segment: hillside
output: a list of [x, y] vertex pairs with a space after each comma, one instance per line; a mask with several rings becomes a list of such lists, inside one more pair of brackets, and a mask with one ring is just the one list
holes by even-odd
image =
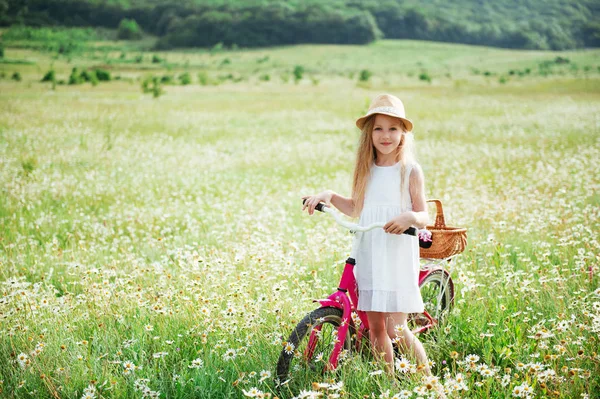
[[227, 46], [250, 47], [310, 43], [365, 44], [380, 38], [414, 39], [476, 44], [500, 47], [550, 50], [559, 50], [600, 46], [600, 3], [595, 0], [542, 1], [538, 0], [501, 0], [492, 2], [464, 0], [450, 2], [439, 0], [409, 1], [389, 0], [380, 1], [336, 0], [324, 3], [316, 0], [297, 1], [269, 0], [223, 1], [194, 0], [180, 1], [169, 0], [135, 1], [55, 0], [48, 1], [36, 0], [17, 1], [1, 0], [0, 5], [0, 25], [7, 26], [19, 23], [35, 26], [54, 25], [103, 27], [116, 28], [124, 18], [134, 19], [144, 31], [159, 36], [158, 48], [166, 49], [176, 47], [206, 47], [221, 43]]

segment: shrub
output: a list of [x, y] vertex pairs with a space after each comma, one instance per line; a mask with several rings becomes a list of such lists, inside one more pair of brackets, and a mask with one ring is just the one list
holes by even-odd
[[91, 80], [91, 75], [88, 71], [84, 70], [82, 70], [79, 75], [79, 77], [82, 83], [85, 82], [90, 82]]
[[270, 81], [270, 75], [268, 74], [264, 74], [259, 77], [259, 80], [264, 81]]
[[94, 72], [98, 81], [110, 81], [111, 79], [111, 75], [109, 71], [102, 69], [98, 69], [100, 68], [96, 69], [95, 68]]
[[32, 157], [26, 157], [28, 158], [21, 159], [21, 165], [24, 173], [27, 175], [31, 174], [36, 168], [38, 163], [36, 158]]
[[133, 19], [130, 20], [125, 18], [121, 20], [118, 27], [117, 38], [123, 40], [136, 40], [141, 39], [143, 34], [141, 29], [135, 20]]
[[502, 76], [499, 78], [499, 82], [500, 84], [504, 84], [509, 80], [506, 77]]
[[570, 69], [571, 71], [576, 73], [579, 69], [579, 66], [577, 64], [573, 63], [572, 65], [571, 63]]
[[224, 48], [224, 46], [222, 42], [217, 42], [211, 49], [211, 53], [216, 53], [221, 52]]
[[531, 68], [527, 68], [521, 71], [517, 71], [519, 76], [523, 76], [527, 75], [531, 73]]
[[538, 71], [541, 76], [546, 76], [552, 73], [552, 61], [545, 60], [545, 61], [540, 62], [538, 65]]
[[257, 62], [258, 64], [263, 63], [268, 61], [270, 57], [267, 55], [263, 57], [258, 59]]
[[0, 43], [0, 58], [4, 58], [4, 47], [2, 43]]
[[144, 79], [142, 83], [142, 89], [143, 93], [152, 93], [154, 98], [158, 98], [160, 95], [164, 94], [164, 91], [160, 85], [160, 81], [158, 77], [152, 76]]
[[92, 80], [92, 75], [95, 77], [95, 74], [92, 74], [87, 71], [86, 70], [82, 70], [79, 76], [79, 77], [82, 82], [91, 82]]
[[171, 75], [163, 75], [160, 80], [161, 83], [164, 84], [173, 84], [174, 82], [174, 77]]
[[152, 93], [154, 98], [157, 98], [164, 93], [164, 92], [158, 83], [155, 83], [152, 88]]
[[11, 77], [12, 80], [19, 82], [22, 80], [21, 74], [17, 71], [16, 72], [15, 71]]
[[152, 77], [146, 77], [142, 82], [141, 86], [143, 94], [144, 93], [149, 93], [150, 91], [150, 84], [152, 81]]
[[159, 63], [163, 62], [163, 59], [162, 59], [158, 56], [157, 55], [153, 55], [152, 59], [152, 63]]
[[359, 81], [364, 82], [368, 82], [371, 76], [372, 76], [372, 72], [366, 69], [360, 70]]
[[191, 77], [189, 73], [187, 71], [179, 76], [179, 79], [182, 85], [187, 85], [191, 83]]
[[82, 78], [80, 71], [79, 73], [77, 66], [72, 69], [71, 75], [69, 77], [68, 85], [74, 85], [82, 83], [82, 81], [86, 81]]
[[295, 83], [298, 83], [302, 78], [304, 73], [304, 69], [303, 66], [299, 65], [296, 65], [293, 71], [293, 72]]
[[55, 71], [51, 69], [44, 75], [41, 81], [42, 82], [55, 82], [56, 78], [55, 77]]
[[57, 50], [58, 54], [69, 55], [80, 50], [81, 50], [82, 46], [81, 43], [70, 41], [62, 41], [64, 42], [60, 42], [56, 45], [58, 46]]
[[198, 73], [198, 82], [202, 85], [204, 86], [208, 84], [208, 82], [209, 82], [207, 73], [204, 71], [202, 71]]
[[426, 81], [429, 83], [431, 83], [431, 79], [430, 75], [426, 72], [422, 72], [419, 76], [419, 80]]
[[134, 60], [136, 64], [137, 63], [141, 63], [143, 60], [143, 55], [140, 55], [136, 56]]

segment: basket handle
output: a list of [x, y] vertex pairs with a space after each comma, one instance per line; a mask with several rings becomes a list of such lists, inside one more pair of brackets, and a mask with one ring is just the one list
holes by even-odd
[[436, 212], [435, 227], [440, 228], [445, 227], [445, 220], [441, 201], [437, 199], [431, 199], [426, 201], [435, 203], [436, 207]]

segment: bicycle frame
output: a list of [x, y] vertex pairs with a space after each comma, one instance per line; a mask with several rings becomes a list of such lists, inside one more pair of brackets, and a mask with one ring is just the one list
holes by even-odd
[[[334, 348], [325, 369], [332, 370], [337, 368], [339, 356], [345, 343], [347, 333], [349, 328], [356, 332], [356, 345], [358, 349], [364, 335], [368, 332], [369, 326], [366, 312], [357, 310], [358, 298], [357, 284], [354, 273], [355, 261], [355, 255], [360, 239], [360, 233], [376, 228], [382, 228], [384, 223], [378, 223], [367, 226], [360, 226], [344, 221], [333, 211], [326, 207], [322, 206], [315, 209], [329, 214], [334, 217], [337, 223], [349, 229], [352, 233], [356, 234], [350, 257], [346, 261], [337, 291], [325, 299], [314, 300], [323, 307], [333, 307], [342, 310], [342, 321], [338, 330]], [[442, 275], [448, 279], [442, 279], [442, 288], [438, 294], [438, 303], [444, 292], [450, 277], [441, 265], [444, 261], [448, 261], [452, 258], [444, 259], [425, 259], [429, 262], [420, 269], [418, 282], [419, 286], [429, 274], [442, 269]], [[312, 358], [321, 326], [312, 328], [307, 346], [303, 354], [305, 358]], [[422, 314], [426, 320], [426, 324], [414, 330], [413, 333], [420, 333], [429, 329], [437, 324], [437, 320], [425, 310]], [[357, 329], [352, 316], [355, 312], [360, 320], [360, 327]]]
[[[364, 335], [368, 332], [369, 328], [366, 312], [355, 309], [358, 303], [358, 296], [357, 285], [354, 273], [355, 262], [354, 258], [350, 257], [346, 261], [337, 291], [325, 299], [314, 300], [323, 307], [333, 307], [341, 309], [343, 313], [342, 318], [342, 323], [338, 330], [336, 342], [326, 367], [330, 370], [337, 368], [338, 358], [344, 345], [348, 328], [352, 328], [356, 333], [356, 346], [358, 347]], [[312, 330], [304, 355], [307, 359], [313, 356], [317, 338], [318, 331], [320, 331], [320, 325]], [[427, 320], [427, 324], [414, 330], [413, 333], [422, 333], [433, 327], [438, 323], [425, 309], [422, 314]], [[435, 261], [428, 264], [436, 266], [421, 269], [419, 275], [419, 285], [431, 273], [436, 270], [440, 270], [444, 271], [444, 276], [449, 277], [442, 267], [435, 265]], [[355, 311], [360, 320], [360, 328], [356, 328], [352, 315]], [[438, 295], [441, 297], [445, 289], [445, 283], [443, 288]]]

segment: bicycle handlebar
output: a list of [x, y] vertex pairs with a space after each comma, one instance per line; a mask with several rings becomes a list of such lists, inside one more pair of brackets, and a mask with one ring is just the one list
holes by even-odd
[[[376, 228], [383, 228], [386, 223], [374, 223], [367, 226], [361, 226], [355, 223], [351, 223], [342, 219], [340, 215], [336, 212], [327, 206], [323, 203], [320, 203], [314, 208], [318, 211], [329, 214], [335, 219], [337, 223], [346, 228], [350, 230], [351, 233], [360, 232], [364, 232], [372, 230]], [[402, 233], [403, 234], [417, 236], [417, 230], [415, 227], [411, 227]], [[306, 201], [306, 199], [303, 199], [303, 205]]]

